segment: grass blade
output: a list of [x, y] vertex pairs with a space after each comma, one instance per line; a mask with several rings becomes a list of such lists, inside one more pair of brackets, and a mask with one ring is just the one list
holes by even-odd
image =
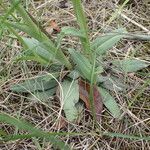
[[31, 133], [31, 135], [25, 136], [25, 135], [9, 136], [10, 135], [4, 136], [4, 140], [3, 139], [0, 141], [14, 140], [18, 139], [19, 138], [31, 138], [31, 136], [35, 137], [46, 138], [46, 139], [51, 141], [54, 145], [56, 147], [60, 149], [65, 149], [69, 150], [69, 147], [66, 145], [56, 137], [55, 136], [45, 132], [40, 129], [35, 128], [34, 126], [29, 123], [25, 122], [24, 120], [20, 120], [6, 114], [2, 113], [0, 113], [0, 122], [4, 122], [14, 126], [21, 130], [23, 130], [27, 131]]
[[8, 9], [7, 9], [1, 4], [4, 2], [0, 2], [0, 6], [6, 11], [8, 11], [4, 13], [6, 14], [2, 17], [1, 18], [0, 16], [1, 20], [2, 23], [6, 21], [4, 20], [7, 20], [8, 16], [11, 15], [16, 19], [12, 14], [18, 5], [19, 5], [20, 1], [19, 0], [15, 2], [13, 3], [15, 4], [11, 5], [13, 6]]
[[150, 140], [150, 136], [148, 137], [141, 136], [143, 137], [140, 136], [128, 135], [120, 133], [116, 133], [106, 132], [105, 134], [105, 132], [101, 134], [106, 135], [110, 137], [122, 138], [136, 140], [144, 140], [149, 141]]
[[90, 48], [90, 44], [88, 36], [88, 30], [86, 18], [81, 4], [81, 0], [72, 0], [73, 5], [75, 14], [79, 25], [80, 26], [80, 30], [84, 33], [82, 34], [85, 35], [85, 38], [80, 38], [84, 51], [85, 54], [89, 55], [90, 58], [93, 58], [91, 49]]

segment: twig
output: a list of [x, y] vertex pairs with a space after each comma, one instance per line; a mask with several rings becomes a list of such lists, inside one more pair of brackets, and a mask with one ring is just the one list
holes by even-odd
[[131, 19], [122, 13], [120, 13], [121, 16], [127, 20], [140, 28], [145, 31], [149, 34], [150, 34], [150, 30], [149, 30], [142, 25]]
[[134, 34], [129, 33], [125, 35], [127, 36], [124, 38], [134, 40], [146, 41], [150, 41], [150, 35], [146, 35]]

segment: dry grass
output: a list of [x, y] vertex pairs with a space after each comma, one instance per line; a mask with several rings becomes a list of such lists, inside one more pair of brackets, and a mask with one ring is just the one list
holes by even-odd
[[[133, 140], [118, 138], [113, 138], [105, 136], [101, 137], [100, 135], [94, 133], [99, 131], [100, 130], [126, 134], [137, 135], [150, 136], [150, 98], [149, 100], [150, 88], [147, 86], [143, 86], [148, 77], [148, 73], [150, 76], [150, 68], [148, 68], [135, 74], [128, 74], [126, 80], [130, 84], [130, 88], [124, 93], [114, 93], [119, 104], [123, 111], [122, 118], [121, 120], [114, 120], [106, 110], [103, 111], [102, 121], [98, 129], [93, 128], [92, 119], [87, 113], [85, 109], [82, 113], [77, 124], [69, 124], [63, 129], [60, 131], [83, 133], [93, 133], [92, 135], [70, 136], [66, 136], [62, 137], [63, 140], [71, 145], [73, 149], [80, 150], [95, 150], [99, 149], [104, 150], [146, 150], [150, 149], [150, 144], [148, 141], [140, 140]], [[9, 33], [6, 33], [0, 42], [1, 46], [0, 57], [1, 57], [0, 64], [0, 112], [5, 112], [19, 118], [24, 118], [46, 131], [54, 131], [55, 122], [59, 112], [59, 101], [55, 99], [51, 100], [52, 102], [39, 103], [39, 102], [27, 100], [25, 95], [18, 95], [9, 91], [10, 85], [40, 73], [49, 71], [49, 68], [44, 68], [33, 62], [27, 62], [13, 63], [13, 59], [20, 50], [20, 47], [17, 42], [11, 38]], [[150, 8], [143, 1], [145, 0], [137, 0], [129, 2], [118, 17], [108, 24], [107, 22], [118, 6], [117, 0], [113, 1], [97, 0], [84, 0], [84, 5], [89, 21], [89, 27], [92, 32], [90, 36], [92, 39], [103, 33], [104, 31], [120, 27], [126, 27], [128, 31], [139, 33], [148, 33], [150, 30]], [[31, 13], [34, 15], [37, 20], [41, 22], [45, 27], [49, 27], [49, 20], [55, 19], [60, 27], [63, 26], [76, 26], [72, 7], [68, 2], [68, 8], [63, 9], [59, 8], [59, 0], [44, 1], [46, 2], [40, 1], [35, 2], [31, 1], [27, 1], [26, 5]], [[149, 53], [150, 43], [137, 41], [130, 41], [126, 40], [121, 42], [119, 46], [114, 48], [108, 55], [109, 59], [131, 56], [135, 56], [150, 61], [150, 51]], [[53, 149], [50, 143], [44, 141], [39, 141], [36, 139], [31, 140], [20, 140], [0, 145], [0, 150], [41, 150], [39, 149], [48, 150]], [[63, 41], [63, 47], [67, 47], [71, 45], [78, 47], [76, 39], [68, 38]], [[19, 132], [12, 127], [0, 123], [0, 127], [5, 129], [9, 133]], [[131, 19], [126, 19], [122, 14], [126, 16]], [[134, 100], [133, 105], [129, 105]], [[53, 34], [51, 35], [55, 37], [57, 35]]]

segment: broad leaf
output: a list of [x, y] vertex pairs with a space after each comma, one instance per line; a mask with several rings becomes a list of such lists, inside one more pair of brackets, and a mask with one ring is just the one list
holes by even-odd
[[32, 94], [29, 94], [27, 98], [30, 100], [37, 101], [42, 101], [43, 102], [44, 101], [45, 102], [56, 93], [56, 87], [54, 87], [54, 88], [46, 90], [47, 91], [43, 91], [41, 92], [37, 91]]
[[109, 77], [100, 75], [98, 76], [97, 77], [97, 82], [101, 84], [102, 83], [108, 80], [108, 78]]
[[79, 78], [80, 75], [79, 75], [78, 71], [74, 70], [70, 72], [67, 76], [72, 79], [76, 79]]
[[73, 81], [71, 82], [67, 80], [63, 80], [65, 81], [62, 84], [62, 91], [60, 91], [63, 96], [63, 109], [65, 113], [66, 118], [71, 122], [73, 122], [76, 118], [77, 120], [78, 115], [78, 111], [75, 105], [78, 103], [79, 99], [79, 88], [78, 83], [77, 81]]
[[141, 60], [137, 59], [127, 58], [128, 59], [120, 60], [116, 60], [112, 62], [115, 67], [118, 67], [116, 68], [120, 70], [118, 71], [128, 72], [126, 73], [131, 72], [135, 72], [141, 69], [148, 67], [150, 64], [149, 62], [149, 64]]
[[91, 45], [93, 50], [94, 50], [98, 53], [96, 54], [102, 55], [100, 54], [105, 54], [107, 51], [108, 50], [111, 48], [124, 37], [125, 37], [125, 35], [120, 33], [121, 32], [125, 32], [125, 30], [123, 29], [119, 29], [117, 30], [116, 30], [113, 32], [109, 34], [107, 34], [103, 36], [97, 38], [93, 41]]
[[68, 50], [71, 55], [71, 57], [76, 65], [78, 65], [76, 67], [79, 72], [82, 76], [90, 81], [91, 75], [92, 66], [87, 58], [82, 55], [82, 54], [78, 52], [73, 49], [70, 49]]
[[[44, 76], [40, 76], [32, 79], [28, 79], [22, 83], [16, 84], [12, 86], [11, 87], [10, 89], [14, 92], [31, 92], [38, 91], [42, 91], [46, 90], [51, 89], [57, 86], [57, 82], [49, 75], [42, 75]], [[56, 78], [58, 75], [59, 74], [56, 74]]]
[[115, 100], [108, 92], [106, 92], [108, 91], [103, 88], [99, 87], [99, 89], [98, 87], [99, 91], [101, 94], [103, 102], [107, 109], [110, 111], [111, 115], [115, 118], [119, 118], [121, 114], [120, 107], [119, 109], [118, 105]]
[[27, 60], [31, 61], [32, 60], [37, 62], [41, 64], [42, 65], [46, 65], [50, 63], [51, 62], [49, 62], [45, 59], [41, 58], [40, 56], [35, 53], [34, 53], [30, 50], [26, 50], [28, 51], [23, 51], [23, 53], [22, 53], [18, 56], [17, 56], [15, 60], [18, 61], [25, 60], [29, 61]]
[[64, 35], [70, 35], [79, 37], [83, 38], [87, 37], [83, 34], [85, 33], [73, 27], [63, 27], [61, 31]]
[[25, 43], [28, 47], [29, 48], [26, 53], [23, 54], [22, 58], [26, 58], [33, 59], [30, 57], [34, 57], [32, 56], [36, 57], [34, 58], [37, 62], [37, 58], [39, 62], [43, 63], [47, 63], [47, 64], [51, 62], [49, 61], [51, 61], [53, 57], [51, 53], [50, 53], [42, 47], [44, 45], [36, 40], [37, 39], [31, 38], [26, 38], [24, 37], [22, 38]]
[[[93, 96], [94, 100], [93, 98], [93, 103], [96, 115], [96, 119], [99, 123], [101, 119], [102, 109], [103, 111], [103, 105], [102, 101], [101, 94], [99, 91], [97, 86], [95, 85], [93, 89]], [[90, 85], [89, 83], [82, 80], [79, 80], [79, 89], [80, 99], [84, 101], [85, 104], [87, 109], [90, 110]]]
[[5, 22], [6, 25], [15, 28], [13, 29], [18, 29], [28, 34], [32, 37], [36, 38], [36, 39], [40, 38], [38, 37], [42, 35], [40, 35], [40, 31], [39, 29], [37, 33], [37, 30], [36, 30], [32, 28], [28, 25], [24, 23], [22, 23], [14, 22], [16, 23], [12, 22]]
[[114, 91], [124, 91], [127, 87], [128, 86], [123, 83], [123, 79], [122, 81], [121, 79], [114, 76], [109, 76], [111, 77], [108, 76], [104, 76], [106, 77], [101, 76], [101, 82], [103, 78], [103, 83], [102, 81], [101, 86], [109, 90]]

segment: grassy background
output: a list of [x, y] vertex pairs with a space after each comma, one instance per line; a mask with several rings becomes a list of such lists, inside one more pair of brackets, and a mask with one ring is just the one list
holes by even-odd
[[[102, 117], [101, 128], [94, 129], [91, 118], [87, 113], [85, 109], [82, 113], [77, 124], [69, 124], [63, 129], [60, 131], [83, 133], [94, 133], [88, 135], [84, 134], [79, 136], [63, 136], [62, 139], [71, 145], [75, 149], [109, 149], [113, 150], [120, 149], [141, 149], [145, 150], [150, 148], [149, 142], [142, 140], [133, 140], [118, 138], [113, 138], [96, 134], [100, 130], [133, 135], [150, 136], [150, 101], [149, 97], [150, 91], [149, 83], [150, 71], [150, 67], [134, 74], [128, 74], [124, 80], [129, 83], [130, 87], [125, 93], [119, 93], [115, 92], [116, 99], [123, 111], [122, 120], [114, 120], [108, 112], [105, 109]], [[47, 101], [42, 104], [36, 101], [27, 100], [25, 95], [20, 95], [10, 92], [9, 87], [15, 83], [43, 73], [44, 72], [49, 72], [49, 68], [45, 68], [34, 62], [24, 62], [14, 63], [13, 61], [16, 55], [20, 52], [21, 48], [17, 40], [14, 39], [12, 34], [6, 31], [2, 36], [0, 33], [0, 46], [1, 44], [0, 58], [0, 111], [8, 113], [19, 118], [23, 118], [31, 122], [46, 131], [55, 131], [56, 118], [57, 118], [59, 111], [59, 101], [55, 98], [51, 100]], [[128, 31], [138, 33], [150, 33], [150, 8], [147, 1], [141, 0], [129, 1], [121, 11], [121, 14], [116, 16], [116, 11], [123, 2], [113, 1], [111, 0], [108, 2], [104, 0], [84, 0], [83, 2], [88, 20], [88, 25], [91, 31], [90, 39], [93, 39], [107, 31], [120, 27], [126, 27]], [[67, 26], [77, 26], [72, 6], [68, 1], [67, 6], [69, 7], [60, 9], [60, 1], [56, 0], [46, 1], [37, 1], [25, 0], [24, 5], [29, 12], [40, 22], [43, 27], [49, 28], [49, 21], [55, 19], [60, 27]], [[130, 56], [134, 56], [145, 60], [150, 61], [150, 43], [146, 42], [125, 40], [111, 50], [108, 54], [107, 59], [112, 60], [115, 58], [120, 58]], [[43, 140], [34, 139], [30, 140], [20, 140], [8, 143], [0, 143], [0, 149], [5, 150], [9, 149], [10, 150], [31, 149], [35, 150], [40, 149], [53, 149], [50, 143]], [[77, 48], [80, 47], [77, 39], [69, 37], [63, 40], [62, 48], [73, 46]], [[17, 129], [1, 123], [0, 128], [4, 129], [8, 133], [18, 133]], [[4, 8], [0, 8], [0, 12], [2, 16], [5, 11]], [[55, 39], [57, 34], [50, 33]], [[4, 1], [6, 9], [8, 7], [8, 3]], [[117, 78], [121, 78], [120, 73]], [[20, 32], [20, 35], [25, 34]]]

